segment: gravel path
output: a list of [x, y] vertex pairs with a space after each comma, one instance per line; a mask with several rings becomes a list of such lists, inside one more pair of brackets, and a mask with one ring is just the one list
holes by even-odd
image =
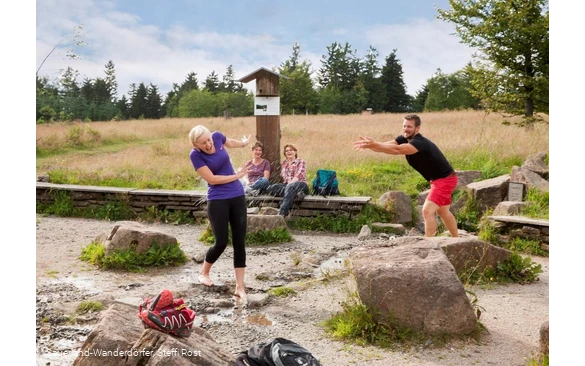
[[[305, 285], [293, 297], [273, 298], [260, 308], [220, 307], [232, 298], [229, 294], [203, 294], [194, 283], [200, 265], [192, 261], [178, 268], [151, 270], [146, 273], [127, 273], [100, 271], [77, 259], [82, 249], [98, 235], [111, 230], [114, 223], [96, 220], [37, 216], [36, 247], [37, 319], [37, 364], [70, 365], [73, 359], [71, 351], [78, 349], [97, 320], [96, 314], [79, 317], [77, 324], [67, 325], [63, 318], [82, 300], [96, 296], [100, 298], [144, 297], [153, 295], [167, 288], [191, 301], [198, 310], [196, 321], [230, 352], [236, 353], [248, 348], [255, 343], [277, 337], [288, 338], [306, 347], [320, 359], [323, 365], [421, 366], [442, 365], [500, 365], [523, 366], [539, 352], [539, 327], [549, 319], [549, 272], [548, 258], [532, 257], [544, 270], [537, 282], [525, 285], [500, 285], [489, 288], [473, 288], [483, 309], [481, 320], [489, 332], [479, 344], [473, 341], [454, 342], [445, 346], [403, 350], [391, 350], [368, 346], [364, 347], [329, 339], [319, 324], [341, 309], [351, 285], [350, 277], [339, 273], [349, 249], [360, 244], [354, 235], [327, 235], [308, 233], [293, 233], [295, 242], [270, 246], [248, 248], [246, 285], [250, 294], [263, 292], [288, 276]], [[196, 240], [205, 228], [201, 226], [152, 224], [156, 228], [176, 237], [189, 258], [201, 256], [208, 248]], [[212, 278], [233, 287], [232, 251], [229, 247], [212, 269]], [[315, 268], [304, 264], [304, 271], [291, 271], [295, 258], [302, 258], [304, 263], [313, 263]]]

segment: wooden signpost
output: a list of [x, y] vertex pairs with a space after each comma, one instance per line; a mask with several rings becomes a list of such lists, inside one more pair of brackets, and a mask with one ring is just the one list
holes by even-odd
[[270, 179], [271, 183], [280, 182], [282, 180], [280, 175], [281, 167], [281, 162], [284, 158], [280, 149], [280, 139], [281, 135], [280, 124], [280, 106], [279, 83], [280, 77], [289, 78], [264, 68], [261, 68], [239, 79], [238, 82], [247, 83], [255, 79], [256, 81], [256, 92], [254, 102], [254, 114], [256, 117], [256, 139], [264, 145], [264, 158], [270, 162], [271, 166], [271, 170]]

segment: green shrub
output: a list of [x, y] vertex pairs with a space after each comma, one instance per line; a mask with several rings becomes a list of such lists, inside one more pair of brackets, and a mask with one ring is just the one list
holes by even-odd
[[177, 266], [185, 263], [187, 259], [179, 244], [162, 246], [155, 244], [150, 247], [144, 254], [138, 254], [134, 248], [123, 250], [118, 250], [106, 255], [104, 244], [93, 242], [82, 249], [79, 259], [105, 269], [114, 269], [136, 271], [142, 271], [144, 267], [171, 266]]
[[512, 253], [508, 259], [498, 264], [495, 268], [491, 267], [487, 267], [483, 272], [477, 272], [476, 268], [470, 268], [462, 273], [458, 273], [458, 277], [463, 284], [480, 285], [499, 283], [525, 283], [537, 281], [539, 274], [543, 272], [541, 265], [532, 261], [530, 257], [523, 257], [517, 253]]
[[292, 295], [296, 295], [296, 291], [294, 289], [282, 286], [280, 287], [272, 288], [268, 290], [268, 293], [274, 296], [279, 297], [287, 297]]
[[104, 309], [105, 309], [105, 307], [101, 302], [97, 301], [84, 301], [80, 303], [80, 304], [77, 308], [77, 313], [81, 314], [85, 314], [91, 312], [98, 312]]

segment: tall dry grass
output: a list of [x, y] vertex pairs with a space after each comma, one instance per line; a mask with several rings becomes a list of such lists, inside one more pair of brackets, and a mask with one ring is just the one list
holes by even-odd
[[[188, 140], [188, 132], [197, 124], [206, 125], [211, 131], [219, 130], [229, 137], [239, 139], [244, 135], [256, 135], [255, 117], [226, 119], [220, 118], [139, 120], [116, 122], [95, 122], [87, 124], [45, 124], [37, 126], [37, 152], [44, 151], [37, 159], [37, 174], [43, 174], [55, 169], [73, 171], [80, 175], [107, 177], [115, 178], [126, 175], [140, 181], [148, 179], [149, 175], [162, 176], [170, 180], [196, 176], [188, 156], [192, 146]], [[400, 156], [393, 156], [366, 151], [359, 152], [353, 151], [352, 144], [361, 134], [382, 141], [389, 141], [400, 133], [404, 114], [375, 114], [371, 115], [355, 115], [281, 116], [281, 146], [291, 142], [299, 148], [299, 156], [307, 161], [309, 171], [313, 172], [319, 168], [350, 169], [365, 164], [382, 163], [391, 159], [405, 159]], [[463, 156], [474, 151], [483, 150], [499, 158], [514, 157], [525, 157], [531, 154], [549, 149], [548, 124], [539, 124], [529, 128], [502, 125], [503, 118], [496, 114], [487, 115], [477, 111], [457, 111], [451, 112], [419, 113], [422, 120], [421, 133], [436, 143], [447, 156]], [[250, 148], [229, 150], [234, 166], [239, 166], [244, 160], [252, 158]], [[71, 128], [85, 128], [87, 141], [81, 141], [81, 147], [70, 146]]]

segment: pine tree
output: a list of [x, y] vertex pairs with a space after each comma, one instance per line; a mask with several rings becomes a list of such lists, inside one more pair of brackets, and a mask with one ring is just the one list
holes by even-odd
[[371, 108], [375, 112], [383, 112], [386, 99], [386, 92], [380, 76], [381, 69], [378, 64], [377, 60], [379, 53], [374, 47], [370, 46], [369, 50], [362, 62], [362, 72], [360, 78], [361, 82], [367, 93], [367, 99], [366, 104], [367, 108]]
[[206, 90], [210, 92], [211, 93], [217, 93], [219, 90], [219, 78], [215, 71], [212, 71], [210, 75], [206, 78], [204, 86]]
[[130, 116], [133, 119], [140, 119], [145, 117], [147, 113], [147, 99], [148, 91], [144, 83], [142, 81], [137, 88], [133, 92], [131, 97]]
[[147, 92], [146, 101], [147, 101], [146, 105], [145, 118], [152, 119], [160, 119], [161, 115], [161, 101], [162, 99], [160, 95], [157, 87], [151, 83], [148, 88]]
[[107, 64], [105, 66], [105, 73], [106, 75], [105, 80], [108, 91], [112, 101], [115, 102], [117, 99], [117, 92], [118, 84], [116, 78], [115, 68], [113, 63], [110, 59]]
[[382, 69], [381, 80], [384, 86], [386, 93], [386, 102], [383, 109], [387, 112], [397, 113], [408, 111], [410, 108], [411, 97], [406, 92], [406, 88], [403, 79], [402, 65], [396, 56], [396, 49], [394, 49], [391, 54], [386, 57], [386, 62]]

